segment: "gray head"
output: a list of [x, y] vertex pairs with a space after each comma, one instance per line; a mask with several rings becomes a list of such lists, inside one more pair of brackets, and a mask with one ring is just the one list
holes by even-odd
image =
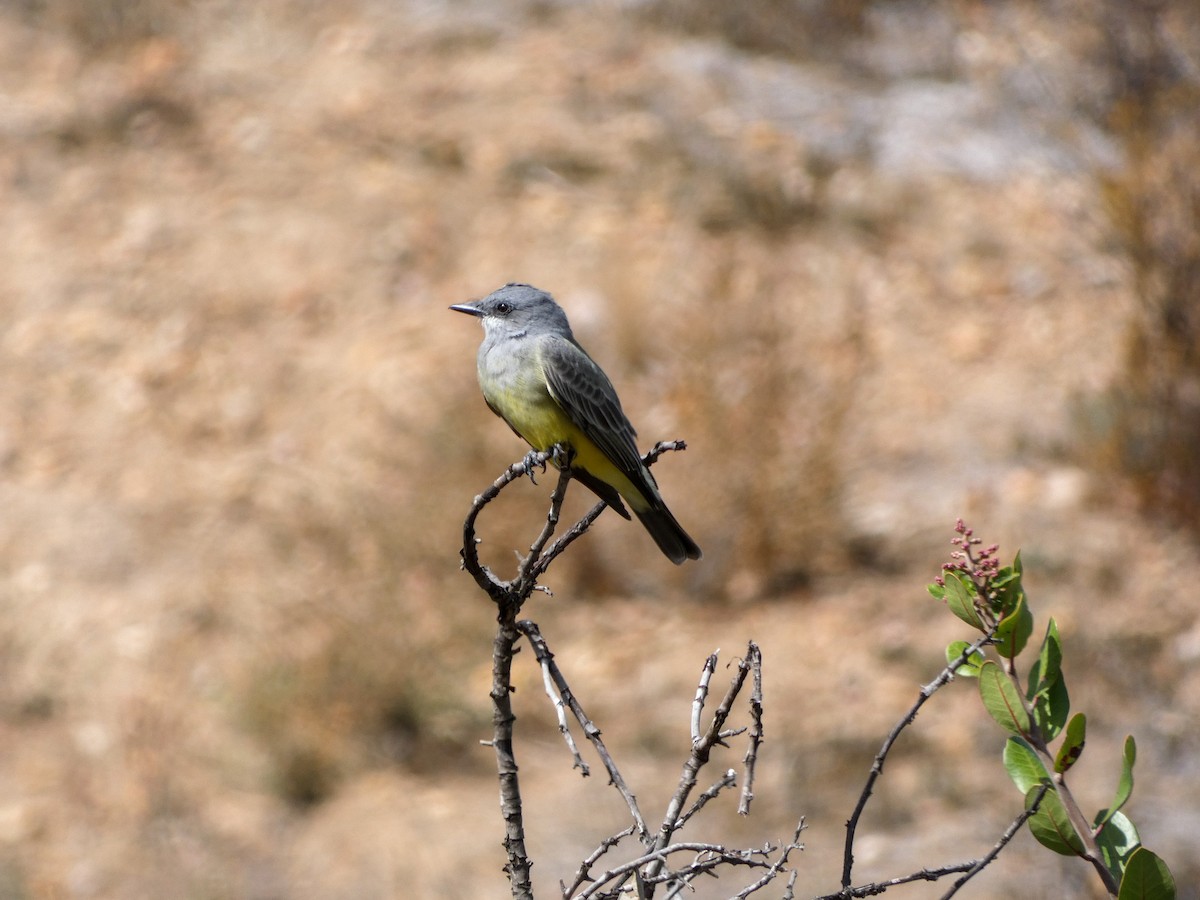
[[559, 334], [574, 340], [566, 315], [550, 294], [527, 284], [510, 283], [480, 300], [464, 304], [452, 305], [450, 309], [479, 317], [488, 337], [498, 335], [516, 337], [528, 334]]

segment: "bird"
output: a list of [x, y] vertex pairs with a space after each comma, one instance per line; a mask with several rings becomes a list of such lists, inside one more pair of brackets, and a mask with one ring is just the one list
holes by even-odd
[[551, 459], [560, 468], [565, 461], [572, 475], [627, 520], [631, 518], [626, 503], [662, 551], [676, 565], [701, 558], [702, 552], [665, 504], [657, 484], [638, 451], [635, 432], [607, 375], [575, 339], [566, 314], [550, 294], [528, 284], [513, 282], [479, 300], [450, 306], [451, 310], [480, 318], [485, 335], [477, 354], [477, 377], [487, 406], [536, 451], [548, 451], [560, 446], [566, 450], [567, 460]]

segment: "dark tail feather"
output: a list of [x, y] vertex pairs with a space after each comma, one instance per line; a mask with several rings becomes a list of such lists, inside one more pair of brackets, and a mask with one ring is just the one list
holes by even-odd
[[634, 510], [634, 513], [662, 551], [674, 564], [679, 565], [688, 559], [700, 559], [702, 555], [701, 550], [680, 525], [666, 506], [660, 502], [654, 506], [642, 511]]
[[631, 518], [629, 513], [625, 507], [618, 492], [610, 485], [596, 478], [584, 469], [572, 469], [572, 474], [574, 478], [582, 483], [608, 504], [613, 510], [627, 520]]

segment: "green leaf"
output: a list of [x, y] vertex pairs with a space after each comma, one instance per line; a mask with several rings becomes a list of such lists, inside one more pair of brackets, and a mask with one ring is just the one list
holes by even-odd
[[1065, 680], [1061, 676], [1031, 699], [1034, 712], [1034, 719], [1047, 741], [1053, 740], [1062, 730], [1070, 711], [1070, 702]]
[[[1084, 852], [1084, 844], [1071, 824], [1066, 811], [1056, 791], [1052, 788], [1045, 793], [1038, 810], [1028, 821], [1031, 833], [1044, 846], [1061, 855], [1082, 856]], [[1041, 788], [1034, 786], [1025, 795], [1025, 809], [1031, 808]]]
[[[955, 670], [955, 674], [967, 677], [977, 677], [980, 667], [985, 659], [984, 653], [977, 649], [969, 654], [966, 661]], [[946, 657], [948, 665], [952, 665], [958, 662], [971, 643], [958, 639], [947, 646]]]
[[1140, 837], [1132, 822], [1122, 812], [1113, 812], [1110, 817], [1108, 810], [1103, 810], [1097, 817], [1097, 822], [1105, 822], [1096, 829], [1095, 840], [1105, 866], [1118, 884], [1121, 882], [1128, 858], [1140, 845]]
[[936, 599], [943, 600], [947, 589], [942, 585], [935, 583], [931, 583], [927, 585], [928, 592]]
[[996, 648], [1002, 657], [1013, 659], [1022, 652], [1032, 632], [1034, 623], [1033, 616], [1027, 605], [1023, 594], [1018, 594], [1013, 608], [1000, 622], [996, 631]]
[[1050, 781], [1050, 776], [1040, 758], [1031, 745], [1021, 737], [1011, 737], [1007, 739], [1003, 753], [1004, 766], [1014, 783], [1023, 795], [1043, 783]]
[[982, 632], [986, 629], [975, 607], [976, 592], [973, 584], [969, 584], [965, 578], [957, 572], [947, 571], [944, 576], [946, 588], [944, 599], [948, 607], [958, 618]]
[[1032, 700], [1035, 695], [1048, 689], [1061, 675], [1061, 664], [1062, 656], [1061, 641], [1055, 620], [1051, 618], [1036, 661], [1030, 671], [1027, 697]]
[[1086, 742], [1086, 716], [1082, 713], [1077, 713], [1067, 724], [1064, 738], [1055, 757], [1055, 772], [1061, 774], [1066, 773], [1080, 757]]
[[981, 698], [985, 708], [995, 721], [1008, 731], [1018, 735], [1028, 735], [1030, 731], [1030, 721], [1019, 692], [1013, 683], [994, 661], [987, 659], [980, 668], [979, 678]]
[[1122, 770], [1114, 800], [1107, 812], [1106, 816], [1097, 822], [1098, 827], [1104, 825], [1112, 815], [1122, 808], [1131, 796], [1133, 788], [1133, 769], [1136, 759], [1136, 744], [1133, 736], [1127, 736], [1124, 746]]
[[1174, 879], [1165, 863], [1157, 855], [1143, 847], [1139, 847], [1130, 856], [1125, 868], [1124, 875], [1120, 882], [1118, 900], [1173, 900], [1176, 896], [1176, 887]]

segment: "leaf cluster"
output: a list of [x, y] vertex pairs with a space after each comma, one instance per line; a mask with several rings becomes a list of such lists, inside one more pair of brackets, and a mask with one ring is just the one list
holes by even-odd
[[1081, 857], [1093, 865], [1109, 893], [1119, 899], [1172, 900], [1176, 895], [1173, 877], [1163, 860], [1142, 845], [1135, 825], [1122, 810], [1132, 794], [1136, 744], [1132, 735], [1126, 738], [1115, 795], [1109, 806], [1086, 818], [1068, 787], [1066, 775], [1081, 759], [1086, 742], [1087, 718], [1081, 711], [1071, 715], [1069, 694], [1063, 670], [1062, 636], [1052, 617], [1024, 681], [1019, 674], [1018, 658], [1028, 647], [1035, 621], [1022, 582], [1023, 571], [1019, 552], [1010, 565], [1001, 567], [995, 561], [995, 548], [976, 550], [977, 541], [960, 521], [957, 558], [928, 589], [960, 620], [992, 639], [979, 646], [960, 639], [949, 644], [945, 655], [958, 674], [977, 680], [982, 705], [997, 724], [1010, 734], [1003, 752], [1003, 766], [1033, 812], [1026, 822], [1037, 842], [1059, 854]]

